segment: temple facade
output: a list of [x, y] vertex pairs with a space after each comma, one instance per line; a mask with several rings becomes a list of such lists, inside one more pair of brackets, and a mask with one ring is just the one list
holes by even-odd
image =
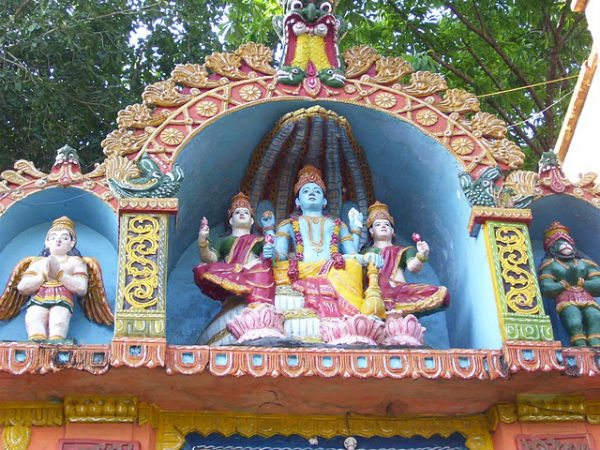
[[102, 142], [105, 159], [90, 173], [82, 173], [76, 149], [64, 146], [49, 174], [21, 159], [0, 175], [0, 281], [5, 284], [0, 303], [0, 425], [3, 448], [14, 450], [339, 449], [593, 449], [600, 445], [600, 260], [600, 189], [592, 175], [573, 182], [566, 177], [556, 153], [543, 155], [538, 171], [521, 170], [525, 154], [507, 136], [507, 124], [481, 109], [476, 95], [449, 86], [440, 74], [415, 70], [402, 57], [384, 57], [366, 45], [339, 51], [345, 24], [335, 13], [335, 2], [290, 1], [274, 21], [285, 51], [276, 66], [270, 47], [247, 42], [232, 53], [213, 53], [201, 63], [177, 65], [169, 79], [147, 86], [139, 102], [120, 111], [116, 129]]

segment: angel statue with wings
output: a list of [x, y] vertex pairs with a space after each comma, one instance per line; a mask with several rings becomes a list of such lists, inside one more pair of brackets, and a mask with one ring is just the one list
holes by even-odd
[[87, 317], [97, 323], [110, 326], [115, 321], [106, 297], [100, 266], [96, 258], [82, 257], [76, 247], [77, 240], [73, 221], [64, 216], [54, 220], [46, 236], [45, 244], [40, 256], [23, 258], [14, 268], [0, 300], [0, 320], [8, 320], [18, 315], [22, 307], [26, 306], [25, 324], [29, 340], [36, 341], [62, 342], [66, 340], [74, 305], [74, 298], [79, 298], [80, 304]]

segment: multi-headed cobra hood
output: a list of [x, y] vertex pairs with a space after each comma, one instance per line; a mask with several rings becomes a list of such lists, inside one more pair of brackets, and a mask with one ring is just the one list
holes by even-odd
[[325, 84], [332, 87], [341, 87], [345, 84], [344, 65], [340, 56], [338, 44], [346, 28], [345, 23], [342, 18], [333, 14], [337, 2], [332, 0], [280, 0], [280, 4], [284, 10], [284, 15], [274, 17], [274, 26], [284, 45], [284, 54], [277, 75], [280, 82], [291, 85], [299, 85], [306, 77], [318, 77]]

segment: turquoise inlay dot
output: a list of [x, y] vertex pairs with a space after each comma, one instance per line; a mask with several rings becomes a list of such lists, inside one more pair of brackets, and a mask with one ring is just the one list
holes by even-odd
[[465, 357], [459, 357], [459, 366], [464, 369], [466, 369], [470, 368], [471, 364], [471, 362], [469, 358]]
[[568, 365], [573, 367], [578, 365], [575, 357], [573, 356], [567, 356], [566, 359]]
[[93, 363], [96, 364], [100, 364], [104, 362], [105, 360], [105, 353], [101, 352], [96, 352], [94, 353], [93, 354]]
[[15, 360], [18, 362], [24, 362], [26, 359], [26, 352], [23, 350], [16, 350], [15, 353]]
[[228, 357], [227, 359], [227, 354], [217, 354], [215, 358], [215, 364], [219, 366], [225, 366], [227, 363]]
[[129, 348], [129, 352], [131, 356], [141, 356], [142, 352], [141, 346], [139, 345], [131, 345]]
[[57, 357], [57, 362], [61, 364], [64, 364], [69, 362], [71, 355], [71, 353], [69, 352], [58, 352]]
[[431, 369], [435, 368], [435, 364], [434, 359], [430, 357], [426, 357], [424, 360], [426, 368]]
[[195, 358], [193, 353], [189, 352], [185, 352], [183, 353], [182, 354], [182, 362], [185, 364], [192, 364], [195, 362]]
[[254, 366], [261, 366], [263, 363], [263, 356], [259, 354], [254, 354], [252, 357], [252, 361]]
[[331, 368], [333, 364], [333, 361], [331, 357], [329, 356], [323, 356], [322, 359], [323, 366], [327, 368]]
[[362, 369], [367, 368], [368, 364], [367, 363], [367, 358], [363, 356], [359, 356], [358, 358], [357, 356], [357, 366]]
[[487, 359], [484, 359], [483, 363], [484, 369], [484, 370], [489, 372], [489, 365]]
[[526, 350], [522, 350], [522, 354], [525, 360], [530, 361], [534, 360], [534, 352], [531, 350], [524, 349]]
[[402, 363], [402, 359], [400, 357], [394, 356], [390, 358], [390, 365], [391, 369], [401, 369], [403, 365]]
[[289, 366], [293, 366], [294, 367], [299, 365], [297, 364], [299, 364], [297, 355], [288, 355], [287, 358], [287, 363]]

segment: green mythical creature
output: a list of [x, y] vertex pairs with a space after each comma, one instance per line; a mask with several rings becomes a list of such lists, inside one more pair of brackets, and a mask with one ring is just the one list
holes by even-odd
[[112, 178], [108, 179], [111, 189], [121, 197], [154, 198], [166, 198], [176, 196], [181, 186], [184, 176], [181, 167], [177, 164], [173, 164], [172, 171], [166, 173], [162, 172], [158, 164], [154, 161], [145, 153], [137, 163], [137, 167], [141, 173], [139, 177], [121, 181]]
[[469, 173], [463, 172], [459, 174], [459, 182], [467, 199], [472, 206], [498, 207], [507, 208], [527, 208], [533, 200], [533, 195], [516, 195], [512, 189], [502, 188], [498, 187], [496, 183], [503, 175], [499, 165], [485, 170], [478, 179], [474, 180]]
[[317, 77], [327, 86], [338, 88], [343, 87], [346, 81], [345, 72], [345, 66], [340, 54], [338, 45], [347, 28], [345, 21], [339, 16], [333, 14], [335, 7], [340, 0], [279, 0], [279, 4], [284, 8], [284, 15], [274, 16], [273, 25], [284, 47], [283, 56], [277, 75], [279, 82], [297, 87], [306, 77]]
[[583, 258], [578, 254], [574, 239], [570, 236], [568, 228], [559, 222], [553, 222], [545, 231], [544, 247], [546, 254], [539, 268], [539, 276], [541, 293], [546, 297], [554, 298], [557, 312], [570, 337], [570, 344], [576, 346], [585, 346], [600, 347], [600, 307], [594, 298], [600, 296], [600, 269], [596, 263], [588, 259]]
[[495, 167], [491, 167], [485, 170], [478, 179], [474, 180], [470, 174], [466, 172], [459, 173], [459, 181], [462, 188], [468, 201], [473, 205], [492, 207], [496, 206], [496, 199], [498, 188], [495, 183], [502, 175], [501, 169], [497, 166]]

